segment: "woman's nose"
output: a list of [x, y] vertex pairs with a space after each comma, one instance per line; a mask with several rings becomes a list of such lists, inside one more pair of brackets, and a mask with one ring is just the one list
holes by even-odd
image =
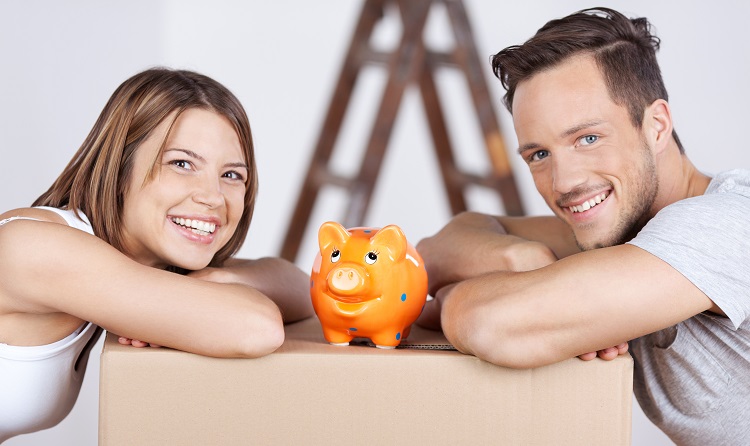
[[219, 207], [224, 204], [224, 198], [219, 179], [214, 180], [207, 178], [201, 178], [194, 190], [192, 198], [197, 203], [202, 204], [211, 209]]

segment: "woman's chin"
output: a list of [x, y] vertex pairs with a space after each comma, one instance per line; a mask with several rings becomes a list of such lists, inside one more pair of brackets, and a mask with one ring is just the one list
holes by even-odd
[[186, 259], [175, 259], [169, 264], [174, 268], [176, 268], [191, 271], [196, 271], [201, 270], [207, 267], [212, 259], [213, 258], [205, 259]]

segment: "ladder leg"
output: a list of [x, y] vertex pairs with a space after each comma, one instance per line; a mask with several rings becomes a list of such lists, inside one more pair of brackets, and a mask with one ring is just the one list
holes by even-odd
[[434, 64], [425, 58], [419, 81], [420, 91], [438, 160], [439, 165], [452, 213], [457, 214], [467, 209], [465, 198], [463, 194], [463, 184], [457, 171], [452, 146], [447, 128], [446, 122], [436, 87], [433, 70]]
[[295, 261], [307, 225], [322, 185], [321, 173], [327, 171], [327, 167], [362, 65], [360, 55], [368, 44], [374, 27], [383, 14], [383, 0], [367, 0], [364, 5], [347, 51], [339, 77], [310, 163], [299, 194], [283, 243], [280, 256], [290, 261]]
[[484, 73], [484, 69], [479, 65], [479, 57], [475, 44], [467, 14], [463, 2], [459, 0], [446, 0], [445, 2], [456, 40], [456, 54], [457, 60], [465, 75], [484, 135], [485, 142], [496, 179], [498, 189], [502, 198], [505, 211], [507, 215], [524, 215], [522, 203], [508, 158], [506, 148], [501, 135], [497, 116], [492, 105], [491, 97]]
[[349, 227], [362, 225], [370, 201], [398, 110], [404, 91], [408, 84], [416, 81], [424, 59], [425, 51], [422, 35], [432, 0], [399, 0], [400, 12], [405, 24], [399, 46], [389, 61], [389, 76], [358, 176], [352, 187], [348, 209], [342, 224]]
[[[316, 200], [323, 185], [332, 184], [348, 188], [350, 202], [342, 223], [349, 227], [362, 225], [368, 208], [405, 89], [412, 83], [418, 84], [452, 212], [456, 214], [467, 209], [464, 193], [466, 186], [471, 183], [481, 184], [499, 191], [507, 215], [523, 215], [524, 212], [484, 75], [479, 59], [464, 6], [461, 0], [366, 0], [353, 36], [318, 140], [293, 213], [282, 248], [281, 256], [291, 261], [295, 260]], [[339, 177], [330, 172], [328, 164], [359, 73], [364, 63], [370, 61], [384, 61], [382, 54], [375, 52], [369, 47], [369, 39], [375, 25], [382, 17], [385, 3], [398, 4], [403, 24], [403, 31], [398, 48], [388, 57], [388, 78], [357, 177], [353, 179]], [[458, 65], [467, 81], [482, 130], [492, 169], [490, 175], [483, 177], [460, 172], [457, 167], [435, 81], [434, 71], [438, 64], [447, 60], [452, 64]], [[436, 3], [444, 3], [455, 35], [456, 47], [447, 59], [440, 53], [428, 53], [422, 37], [430, 7]]]

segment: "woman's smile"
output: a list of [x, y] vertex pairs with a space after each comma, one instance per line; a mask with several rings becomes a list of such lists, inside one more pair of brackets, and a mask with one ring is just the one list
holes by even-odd
[[215, 221], [219, 219], [207, 219], [175, 217], [169, 217], [169, 219], [180, 233], [181, 234], [190, 240], [205, 244], [211, 244], [214, 240], [214, 234], [217, 228], [220, 228], [220, 224]]

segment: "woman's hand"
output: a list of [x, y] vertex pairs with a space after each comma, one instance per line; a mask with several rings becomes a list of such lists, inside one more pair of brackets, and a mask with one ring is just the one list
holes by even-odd
[[156, 344], [149, 343], [120, 336], [118, 339], [118, 342], [123, 345], [130, 345], [134, 347], [139, 348], [148, 347], [157, 348], [162, 347]]

